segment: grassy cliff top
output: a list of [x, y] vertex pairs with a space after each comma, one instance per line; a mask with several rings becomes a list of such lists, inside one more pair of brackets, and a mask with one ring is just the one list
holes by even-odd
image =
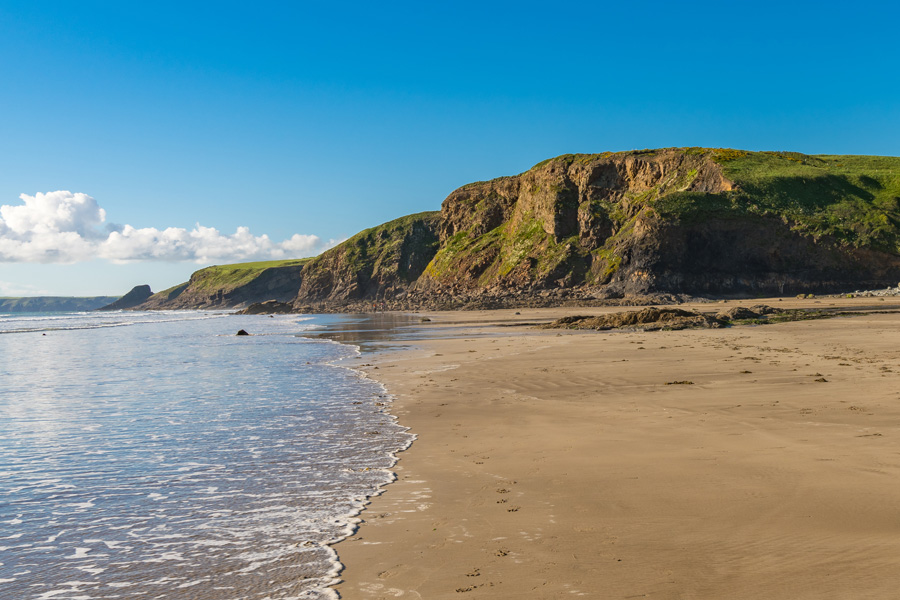
[[256, 278], [265, 270], [289, 267], [301, 267], [312, 259], [305, 258], [301, 259], [293, 259], [253, 262], [211, 266], [197, 271], [191, 276], [190, 287], [196, 291], [214, 289], [230, 290], [246, 284]]
[[399, 252], [399, 247], [415, 224], [422, 222], [437, 222], [440, 217], [440, 211], [426, 211], [401, 217], [371, 228], [361, 231], [334, 247], [311, 259], [314, 263], [311, 268], [325, 264], [328, 259], [337, 255], [344, 255], [346, 264], [352, 268], [358, 268], [373, 256], [380, 256], [386, 253], [391, 254]]
[[757, 216], [780, 218], [796, 230], [816, 237], [829, 236], [854, 247], [868, 247], [900, 254], [900, 157], [856, 155], [809, 155], [796, 152], [761, 151], [757, 152], [732, 149], [692, 147], [591, 154], [569, 154], [542, 161], [529, 170], [534, 171], [552, 163], [564, 166], [582, 165], [628, 157], [652, 159], [675, 153], [704, 157], [721, 166], [723, 175], [735, 184], [735, 190], [716, 194], [681, 192], [661, 194], [644, 193], [638, 200], [664, 217], [697, 221], [712, 216], [744, 217]]
[[855, 247], [869, 247], [894, 253], [900, 252], [900, 157], [837, 155], [808, 155], [792, 152], [773, 152], [711, 151], [711, 158], [722, 166], [724, 175], [736, 184], [736, 190], [714, 197], [687, 194], [671, 196], [657, 208], [663, 215], [668, 212], [683, 213], [685, 208], [694, 205], [686, 216], [701, 216], [709, 211], [775, 217], [791, 224], [794, 229], [817, 237], [828, 236]]
[[349, 238], [340, 245], [355, 243], [373, 235], [390, 235], [396, 232], [405, 231], [409, 229], [414, 224], [421, 221], [436, 220], [440, 218], [440, 211], [426, 211], [401, 217], [362, 231]]

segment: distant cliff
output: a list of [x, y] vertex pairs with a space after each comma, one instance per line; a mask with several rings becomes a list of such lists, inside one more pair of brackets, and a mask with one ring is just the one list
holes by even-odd
[[99, 297], [36, 297], [0, 298], [0, 313], [37, 312], [77, 312], [94, 310], [117, 300], [119, 297], [101, 296]]
[[310, 259], [296, 259], [212, 266], [194, 272], [189, 281], [152, 295], [136, 308], [140, 310], [216, 308], [230, 308], [271, 299], [287, 302], [295, 297], [300, 287], [300, 274], [304, 264]]
[[144, 302], [153, 294], [149, 285], [140, 285], [135, 287], [116, 301], [97, 309], [103, 311], [124, 310], [134, 308]]
[[[845, 291], [896, 285], [900, 278], [900, 158], [865, 156], [812, 156], [790, 152], [753, 152], [725, 149], [673, 148], [625, 152], [560, 156], [543, 162], [519, 175], [465, 185], [446, 197], [439, 212], [415, 214], [369, 229], [278, 276], [280, 283], [271, 289], [259, 268], [239, 286], [201, 270], [188, 283], [154, 296], [146, 307], [234, 306], [267, 300], [291, 301], [297, 311], [361, 310], [381, 302], [390, 309], [483, 307], [677, 299], [684, 296], [767, 295]], [[230, 264], [232, 271], [250, 267]]]

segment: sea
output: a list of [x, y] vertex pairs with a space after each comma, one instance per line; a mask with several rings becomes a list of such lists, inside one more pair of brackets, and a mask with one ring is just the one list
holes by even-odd
[[[341, 566], [332, 544], [354, 533], [364, 503], [392, 479], [397, 453], [409, 446], [414, 437], [390, 415], [391, 398], [384, 387], [347, 364], [360, 355], [360, 346], [320, 337], [330, 328], [348, 330], [346, 316], [243, 316], [211, 311], [0, 314], [0, 600], [185, 599], [207, 600], [332, 598]], [[235, 336], [241, 328], [252, 335]]]

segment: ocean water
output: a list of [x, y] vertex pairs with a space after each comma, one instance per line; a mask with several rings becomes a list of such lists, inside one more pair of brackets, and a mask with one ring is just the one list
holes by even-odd
[[[395, 453], [408, 446], [412, 438], [387, 411], [391, 400], [381, 385], [340, 364], [359, 353], [355, 346], [304, 337], [321, 326], [316, 319], [297, 316], [238, 316], [212, 312], [0, 315], [0, 597], [4, 600], [126, 598], [233, 600], [253, 599], [328, 598], [340, 565], [329, 544], [351, 533], [364, 501], [391, 480]], [[248, 337], [233, 335], [241, 327], [254, 334]]]

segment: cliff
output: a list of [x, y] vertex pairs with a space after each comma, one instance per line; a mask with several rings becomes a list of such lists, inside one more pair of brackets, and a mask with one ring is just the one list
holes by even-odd
[[102, 311], [125, 310], [133, 308], [144, 302], [153, 294], [149, 285], [140, 285], [135, 287], [116, 301], [96, 309]]
[[440, 248], [417, 286], [421, 294], [454, 298], [526, 296], [540, 290], [589, 298], [615, 298], [662, 294], [711, 295], [758, 295], [840, 291], [857, 288], [895, 285], [900, 276], [900, 159], [891, 157], [827, 156], [714, 149], [686, 148], [557, 157], [539, 164], [521, 175], [467, 185], [453, 192], [442, 204]]
[[299, 290], [293, 302], [297, 310], [333, 309], [357, 304], [363, 308], [376, 301], [405, 299], [420, 277], [438, 249], [438, 231], [441, 221], [441, 214], [437, 212], [424, 212], [398, 219], [363, 231], [313, 259], [303, 268]]
[[565, 155], [544, 161], [518, 175], [465, 185], [448, 195], [439, 211], [410, 215], [362, 232], [313, 259], [260, 268], [261, 263], [213, 267], [196, 272], [189, 282], [153, 296], [143, 308], [229, 307], [270, 300], [291, 303], [297, 312], [371, 310], [373, 302], [391, 309], [448, 308], [675, 301], [684, 296], [747, 296], [837, 292], [896, 285], [900, 278], [900, 157], [810, 155], [788, 152], [753, 152], [725, 149], [671, 148], [612, 153]]
[[0, 313], [39, 312], [77, 312], [94, 310], [115, 301], [117, 297], [102, 296], [98, 297], [22, 297], [0, 298]]
[[212, 266], [194, 272], [189, 281], [152, 295], [144, 302], [134, 308], [141, 310], [216, 308], [232, 308], [270, 299], [288, 301], [295, 297], [300, 286], [300, 274], [307, 259], [271, 261]]

